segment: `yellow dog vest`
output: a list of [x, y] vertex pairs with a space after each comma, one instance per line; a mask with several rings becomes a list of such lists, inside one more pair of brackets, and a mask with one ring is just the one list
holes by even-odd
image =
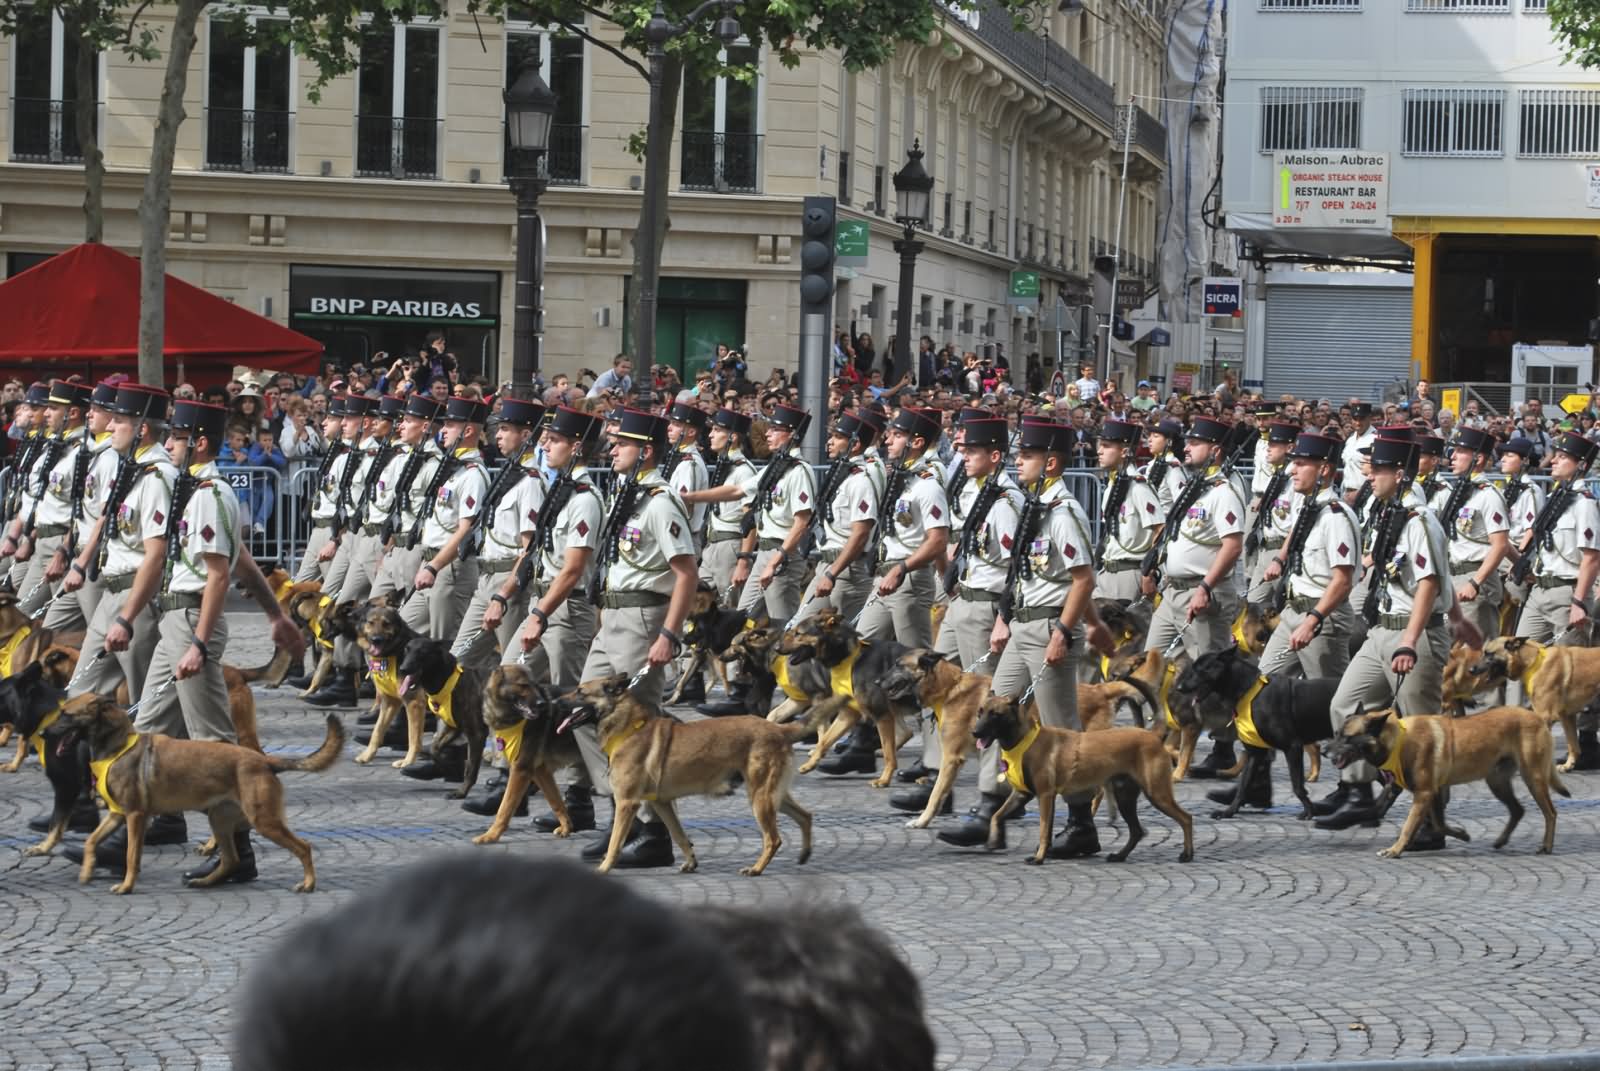
[[1533, 663], [1520, 679], [1521, 685], [1525, 693], [1531, 697], [1532, 689], [1532, 681], [1540, 669], [1548, 653], [1548, 648], [1540, 647]]
[[1239, 741], [1244, 745], [1260, 749], [1271, 750], [1271, 746], [1262, 738], [1253, 720], [1253, 702], [1268, 682], [1268, 678], [1261, 675], [1235, 705], [1235, 728]]
[[392, 657], [387, 659], [368, 658], [369, 676], [376, 690], [381, 694], [397, 699], [401, 698], [399, 678], [397, 672], [397, 659]]
[[[323, 614], [319, 614], [311, 621], [310, 630], [317, 645], [325, 649], [331, 650], [334, 645], [332, 640], [324, 637], [323, 632]], [[325, 610], [333, 601], [332, 596], [323, 596], [319, 602], [319, 608]]]
[[41, 767], [45, 766], [45, 748], [44, 733], [59, 717], [62, 709], [59, 704], [55, 709], [45, 716], [29, 739], [37, 753]]
[[1231, 628], [1231, 636], [1241, 651], [1247, 651], [1251, 648], [1244, 631], [1244, 627], [1249, 610], [1242, 608], [1236, 617]]
[[1000, 784], [1007, 784], [1016, 792], [1026, 794], [1031, 791], [1026, 785], [1023, 759], [1026, 752], [1033, 744], [1040, 732], [1040, 725], [1036, 723], [1014, 747], [1001, 750], [1000, 774], [996, 782]]
[[609, 761], [616, 750], [645, 726], [646, 719], [641, 718], [629, 726], [611, 735], [607, 740], [602, 743], [602, 750]]
[[112, 765], [133, 748], [140, 738], [139, 733], [130, 733], [123, 745], [111, 757], [101, 760], [91, 760], [90, 767], [92, 782], [106, 803], [110, 811], [119, 815], [125, 814], [124, 810], [110, 795], [107, 784], [107, 772]]
[[453, 730], [458, 727], [453, 715], [452, 706], [452, 694], [462, 674], [462, 667], [458, 664], [439, 692], [427, 695], [428, 710], [445, 722]]
[[524, 731], [527, 725], [526, 721], [521, 721], [513, 728], [500, 730], [496, 730], [495, 735], [496, 748], [510, 764], [516, 764], [522, 745]]
[[280, 601], [293, 585], [293, 578], [286, 580], [273, 591], [273, 596], [276, 601]]
[[12, 659], [20, 646], [32, 633], [31, 625], [24, 624], [0, 648], [0, 676], [8, 677], [13, 675]]
[[[853, 668], [863, 649], [859, 647], [844, 660], [829, 669], [831, 694], [854, 697], [853, 680]], [[790, 677], [787, 656], [779, 656], [774, 662], [774, 673], [777, 684], [791, 699], [803, 701], [809, 698]]]
[[1175, 661], [1168, 661], [1163, 672], [1162, 682], [1158, 695], [1168, 728], [1174, 730], [1179, 730], [1180, 726], [1172, 710], [1169, 700], [1171, 690], [1176, 676], [1177, 666]]
[[774, 671], [776, 683], [789, 698], [800, 701], [807, 700], [807, 695], [794, 684], [789, 674], [789, 668], [787, 656], [779, 656], [774, 663]]
[[1403, 790], [1407, 789], [1401, 761], [1403, 745], [1407, 730], [1407, 719], [1399, 718], [1395, 722], [1398, 730], [1394, 745], [1388, 757], [1380, 767], [1381, 770], [1390, 774], [1394, 777], [1396, 784]]

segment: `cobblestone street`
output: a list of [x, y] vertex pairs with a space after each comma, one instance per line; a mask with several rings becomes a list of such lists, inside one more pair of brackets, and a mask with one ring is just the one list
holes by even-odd
[[[622, 873], [616, 878], [671, 902], [848, 902], [885, 930], [921, 977], [943, 1067], [965, 1070], [1176, 1065], [1564, 1051], [1600, 1046], [1600, 1015], [1583, 979], [1600, 953], [1594, 927], [1600, 847], [1600, 776], [1568, 775], [1576, 799], [1559, 801], [1555, 856], [1536, 857], [1541, 821], [1534, 809], [1503, 852], [1489, 849], [1505, 813], [1481, 785], [1457, 791], [1450, 813], [1472, 833], [1472, 843], [1389, 862], [1373, 854], [1394, 837], [1405, 799], [1382, 829], [1326, 835], [1295, 820], [1292, 807], [1213, 822], [1201, 782], [1179, 785], [1179, 800], [1196, 814], [1196, 862], [1178, 865], [1179, 831], [1146, 804], [1141, 812], [1152, 835], [1122, 867], [1095, 860], [1024, 866], [1034, 811], [998, 856], [940, 847], [929, 832], [908, 830], [865, 777], [799, 779], [797, 796], [817, 813], [817, 848], [810, 864], [798, 868], [794, 832], [763, 879], [738, 877], [760, 843], [743, 797], [685, 802], [680, 811], [701, 855], [700, 873]], [[406, 864], [437, 853], [490, 851], [572, 858], [593, 833], [562, 844], [518, 821], [500, 847], [474, 849], [467, 840], [488, 824], [443, 798], [440, 786], [406, 779], [383, 761], [359, 768], [347, 756], [329, 774], [287, 774], [288, 824], [314, 847], [320, 886], [310, 898], [290, 893], [299, 867], [275, 845], [260, 846], [261, 880], [214, 893], [180, 888], [191, 848], [149, 848], [136, 894], [117, 899], [102, 876], [84, 889], [64, 858], [21, 859], [26, 820], [47, 806], [48, 789], [36, 765], [0, 780], [0, 1017], [0, 1068], [226, 1067], [231, 1004], [241, 975], [301, 918], [332, 909]], [[307, 752], [322, 738], [322, 718], [281, 691], [259, 693], [262, 738], [272, 750]], [[266, 660], [265, 628], [241, 610], [229, 661], [249, 665]], [[957, 791], [959, 810], [973, 802], [971, 763]], [[1290, 799], [1280, 762], [1276, 798]]]

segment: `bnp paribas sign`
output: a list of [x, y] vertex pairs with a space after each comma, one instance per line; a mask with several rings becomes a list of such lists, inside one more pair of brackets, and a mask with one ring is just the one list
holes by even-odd
[[1388, 231], [1389, 161], [1386, 153], [1329, 150], [1325, 151], [1282, 151], [1274, 153], [1273, 224], [1279, 227], [1325, 229], [1374, 228]]

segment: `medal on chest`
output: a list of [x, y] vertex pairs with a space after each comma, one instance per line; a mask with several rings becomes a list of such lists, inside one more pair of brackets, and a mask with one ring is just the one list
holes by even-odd
[[118, 532], [125, 537], [132, 537], [137, 530], [137, 516], [132, 506], [126, 503], [121, 503], [118, 508], [116, 521]]
[[901, 498], [896, 501], [893, 514], [895, 522], [898, 526], [909, 527], [915, 524], [910, 500], [906, 498]]
[[642, 542], [643, 531], [641, 527], [634, 525], [628, 525], [623, 528], [619, 538], [619, 552], [631, 559], [639, 555]]
[[1050, 547], [1049, 540], [1045, 538], [1039, 538], [1031, 541], [1028, 548], [1028, 554], [1033, 570], [1037, 573], [1042, 572], [1048, 568], [1050, 560]]

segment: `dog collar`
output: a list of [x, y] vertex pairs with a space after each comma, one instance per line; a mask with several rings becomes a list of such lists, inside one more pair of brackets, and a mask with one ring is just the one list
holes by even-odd
[[400, 699], [400, 683], [397, 673], [397, 659], [393, 657], [386, 659], [368, 657], [368, 672], [375, 689], [382, 694], [391, 698]]
[[453, 717], [452, 704], [452, 694], [462, 674], [462, 667], [459, 663], [438, 693], [430, 693], [427, 698], [428, 709], [453, 729], [458, 727]]
[[1235, 705], [1235, 726], [1238, 739], [1244, 745], [1255, 748], [1271, 750], [1271, 745], [1267, 744], [1261, 736], [1253, 720], [1253, 702], [1268, 682], [1268, 677], [1260, 676]]
[[786, 655], [780, 655], [775, 660], [773, 665], [775, 680], [778, 685], [789, 698], [798, 701], [803, 701], [807, 699], [806, 693], [797, 686], [790, 677], [789, 664]]
[[[323, 634], [323, 614], [318, 614], [310, 623], [310, 630], [317, 645], [328, 650], [332, 650], [334, 645], [332, 640], [327, 638]], [[324, 595], [319, 601], [319, 609], [325, 610], [333, 601], [331, 596]]]
[[1248, 611], [1247, 608], [1241, 608], [1232, 625], [1231, 632], [1232, 637], [1241, 652], [1250, 651], [1250, 644], [1244, 632], [1244, 627]]
[[125, 811], [112, 797], [108, 791], [107, 774], [110, 767], [134, 747], [140, 737], [138, 733], [132, 731], [120, 748], [111, 756], [102, 760], [90, 760], [91, 781], [113, 814], [124, 815]]
[[15, 654], [22, 644], [33, 632], [31, 625], [23, 624], [0, 648], [0, 676], [9, 677], [13, 675], [12, 661]]
[[[1539, 648], [1533, 663], [1520, 679], [1521, 686], [1524, 692], [1531, 695], [1533, 679], [1540, 669], [1549, 649], [1542, 646]], [[9, 651], [0, 651], [0, 668], [9, 673]]]
[[601, 748], [609, 761], [616, 750], [643, 728], [646, 723], [646, 719], [640, 718], [627, 727], [613, 734], [601, 743]]
[[1403, 790], [1407, 789], [1401, 760], [1404, 742], [1407, 730], [1407, 719], [1397, 718], [1395, 722], [1397, 729], [1397, 733], [1394, 745], [1387, 759], [1379, 766], [1380, 770], [1392, 776], [1396, 784]]
[[62, 707], [59, 703], [56, 708], [45, 716], [41, 721], [34, 732], [29, 738], [29, 742], [33, 744], [38, 756], [41, 768], [45, 766], [46, 761], [44, 735], [45, 731], [53, 725], [60, 715]]
[[276, 601], [280, 601], [293, 585], [293, 578], [287, 579], [273, 591], [273, 596]]
[[1025, 794], [1031, 791], [1027, 786], [1023, 759], [1026, 752], [1033, 744], [1040, 732], [1040, 725], [1036, 722], [1017, 744], [1008, 749], [1002, 748], [997, 783], [1009, 785], [1016, 792]]
[[495, 734], [496, 750], [512, 765], [516, 764], [522, 745], [524, 731], [527, 725], [527, 721], [520, 721], [515, 727], [506, 729], [496, 729]]

